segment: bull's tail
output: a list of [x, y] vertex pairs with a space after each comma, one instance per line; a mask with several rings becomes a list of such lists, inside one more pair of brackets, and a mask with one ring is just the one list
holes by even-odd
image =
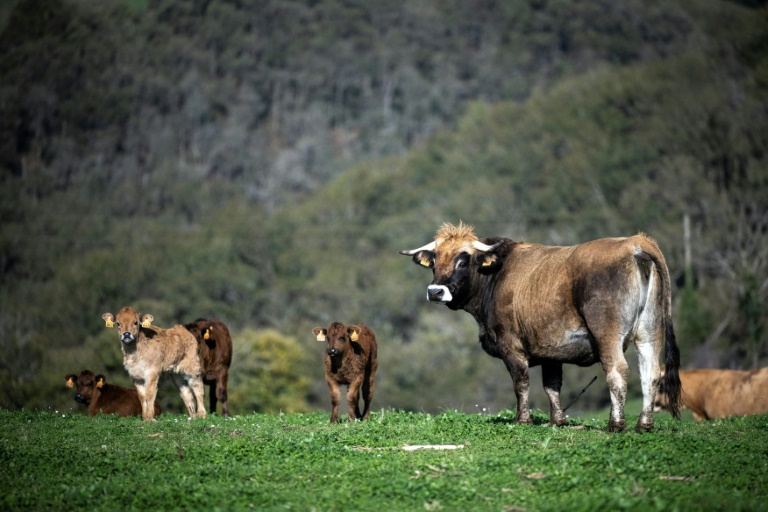
[[673, 326], [671, 300], [671, 282], [667, 265], [663, 256], [655, 241], [649, 237], [645, 237], [651, 244], [654, 250], [643, 250], [652, 260], [661, 279], [661, 283], [663, 318], [662, 320], [665, 334], [665, 361], [666, 369], [664, 375], [664, 384], [669, 402], [669, 410], [674, 418], [680, 419], [681, 395], [681, 385], [678, 371], [680, 367], [680, 353], [677, 345]]

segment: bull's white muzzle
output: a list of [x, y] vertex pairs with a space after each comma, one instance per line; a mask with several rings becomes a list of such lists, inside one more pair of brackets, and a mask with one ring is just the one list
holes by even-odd
[[429, 301], [436, 302], [447, 303], [452, 301], [453, 299], [452, 295], [450, 291], [447, 286], [441, 285], [429, 285], [427, 293], [427, 298]]

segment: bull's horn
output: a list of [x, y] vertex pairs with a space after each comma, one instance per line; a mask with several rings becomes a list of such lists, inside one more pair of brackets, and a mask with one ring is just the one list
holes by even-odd
[[499, 242], [491, 246], [485, 244], [476, 240], [471, 243], [475, 249], [481, 252], [491, 252], [498, 248], [504, 241]]
[[411, 250], [406, 250], [398, 251], [400, 254], [405, 255], [413, 255], [420, 251], [426, 250], [427, 251], [434, 251], [436, 245], [434, 241], [433, 241], [419, 248]]

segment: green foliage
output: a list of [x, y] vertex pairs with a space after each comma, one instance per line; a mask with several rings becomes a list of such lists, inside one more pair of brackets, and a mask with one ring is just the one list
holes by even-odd
[[[410, 410], [511, 406], [511, 383], [500, 362], [481, 353], [471, 318], [426, 304], [423, 295], [430, 276], [396, 251], [425, 244], [442, 222], [469, 222], [481, 236], [502, 236], [539, 243], [565, 244], [644, 231], [659, 240], [675, 282], [682, 275], [682, 216], [692, 216], [695, 291], [672, 294], [684, 367], [700, 349], [710, 365], [759, 366], [768, 358], [765, 322], [768, 189], [768, 59], [765, 10], [707, 0], [670, 4], [641, 2], [386, 2], [233, 2], [19, 0], [0, 7], [0, 97], [9, 112], [0, 119], [0, 369], [6, 385], [0, 393], [0, 404], [12, 409], [73, 406], [61, 387], [61, 375], [87, 367], [123, 384], [119, 347], [103, 328], [100, 314], [128, 304], [153, 313], [162, 327], [210, 316], [224, 320], [234, 332], [272, 327], [310, 353], [309, 328], [334, 321], [367, 323], [379, 336], [381, 366], [374, 403]], [[236, 389], [244, 411], [260, 410], [269, 396], [285, 401], [277, 409], [328, 407], [319, 358], [306, 385], [309, 393], [251, 395], [251, 384]], [[233, 366], [233, 383], [243, 367], [254, 373], [260, 355], [251, 346]], [[596, 371], [575, 369], [568, 389], [579, 389]], [[604, 405], [606, 389], [578, 403], [586, 410]]]
[[230, 375], [229, 402], [232, 412], [248, 412], [289, 413], [306, 411], [308, 407], [306, 400], [308, 385], [305, 369], [306, 363], [302, 348], [294, 338], [288, 337], [275, 330], [254, 331], [248, 328], [233, 335], [233, 362]]
[[[115, 510], [182, 508], [189, 509], [258, 509], [385, 510], [498, 510], [502, 509], [553, 510], [639, 509], [646, 510], [760, 510], [766, 498], [768, 416], [756, 416], [697, 423], [660, 416], [652, 434], [608, 434], [605, 421], [585, 420], [579, 427], [550, 428], [541, 413], [535, 413], [533, 426], [513, 425], [511, 410], [492, 415], [455, 413], [419, 414], [382, 410], [373, 412], [371, 421], [328, 425], [326, 414], [237, 415], [229, 419], [187, 420], [185, 416], [162, 415], [155, 424], [112, 416], [90, 418], [80, 414], [0, 410], [0, 449], [4, 462], [0, 468], [6, 490], [0, 497], [3, 509], [60, 510], [64, 508]], [[404, 446], [452, 445], [456, 448], [406, 451]]]

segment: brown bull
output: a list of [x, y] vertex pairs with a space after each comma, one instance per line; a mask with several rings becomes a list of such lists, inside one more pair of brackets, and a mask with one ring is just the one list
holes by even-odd
[[[768, 367], [753, 371], [744, 371], [713, 369], [680, 370], [679, 375], [682, 388], [682, 409], [690, 409], [696, 421], [709, 420], [733, 416], [764, 414], [768, 413]], [[659, 388], [656, 400], [656, 410], [669, 410], [669, 398], [663, 383]]]
[[108, 327], [117, 327], [124, 357], [124, 366], [136, 387], [142, 408], [142, 416], [145, 421], [154, 421], [154, 406], [160, 374], [169, 372], [179, 390], [190, 417], [205, 418], [204, 393], [196, 338], [180, 324], [168, 329], [163, 329], [151, 325], [152, 315], [146, 314], [141, 316], [131, 307], [123, 307], [116, 316], [106, 312], [102, 317]]
[[432, 242], [420, 248], [399, 253], [413, 256], [413, 262], [432, 269], [434, 278], [427, 291], [429, 301], [442, 303], [454, 310], [463, 309], [474, 317], [479, 327], [479, 341], [486, 352], [503, 360], [512, 378], [517, 401], [516, 423], [531, 423], [528, 401], [529, 367], [541, 364], [544, 387], [550, 402], [550, 422], [559, 426], [567, 423], [560, 403], [563, 363], [587, 366], [600, 362], [607, 377], [612, 404], [608, 431], [621, 431], [626, 428], [624, 409], [629, 368], [623, 353], [631, 342], [637, 348], [643, 395], [643, 407], [636, 426], [637, 431], [652, 430], [654, 401], [660, 373], [659, 358], [663, 342], [666, 336], [666, 382], [672, 415], [679, 418], [679, 354], [672, 325], [670, 279], [664, 258], [655, 241], [642, 234], [626, 238], [601, 239], [570, 247], [548, 246], [516, 242], [505, 238], [477, 238], [470, 226], [444, 224]]

